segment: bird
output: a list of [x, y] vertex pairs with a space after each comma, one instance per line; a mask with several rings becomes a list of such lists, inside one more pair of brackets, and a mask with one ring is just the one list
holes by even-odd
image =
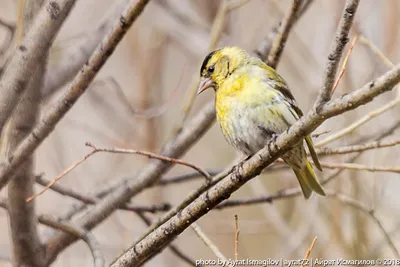
[[[206, 56], [201, 66], [200, 73], [200, 80], [197, 90], [197, 95], [211, 88], [215, 93], [215, 105], [217, 120], [224, 136], [228, 143], [248, 157], [252, 156], [264, 147], [270, 139], [285, 131], [300, 118], [303, 114], [285, 80], [271, 67], [258, 58], [252, 56], [240, 47], [234, 46], [226, 46], [213, 51]], [[306, 143], [315, 166], [322, 171], [311, 137], [307, 135], [303, 140], [281, 156], [282, 160], [291, 167], [298, 180], [305, 199], [309, 199], [313, 192], [325, 197], [325, 192], [318, 179], [308, 159], [304, 145]]]

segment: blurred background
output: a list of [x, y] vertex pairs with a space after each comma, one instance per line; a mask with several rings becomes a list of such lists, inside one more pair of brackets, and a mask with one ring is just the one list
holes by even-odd
[[[212, 40], [211, 29], [221, 1], [213, 0], [153, 0], [134, 24], [84, 95], [37, 151], [36, 172], [50, 180], [90, 151], [84, 142], [90, 142], [100, 147], [134, 148], [158, 153], [163, 144], [172, 137], [183, 120], [185, 107], [191, 96], [201, 63], [208, 52]], [[337, 200], [315, 196], [307, 202], [301, 197], [283, 199], [276, 202], [211, 211], [198, 222], [205, 233], [229, 259], [234, 253], [234, 215], [238, 214], [240, 231], [239, 258], [264, 259], [301, 259], [315, 236], [319, 237], [310, 257], [358, 259], [393, 258], [393, 254], [377, 224], [366, 214]], [[293, 28], [277, 70], [287, 81], [301, 108], [306, 112], [312, 107], [321, 85], [328, 54], [345, 1], [315, 0]], [[389, 68], [371, 49], [365, 40], [369, 40], [395, 64], [400, 60], [400, 2], [396, 0], [362, 0], [359, 6], [351, 33], [351, 41], [357, 33], [359, 38], [349, 59], [346, 71], [333, 97], [351, 92], [385, 72]], [[344, 170], [324, 187], [350, 196], [371, 209], [387, 231], [395, 246], [400, 247], [399, 173], [393, 172]], [[253, 53], [282, 19], [289, 5], [289, 0], [248, 0], [229, 12], [217, 46], [238, 45]], [[64, 54], [96, 34], [101, 22], [107, 19], [115, 11], [118, 1], [98, 0], [78, 1], [60, 32], [51, 50], [48, 67], [49, 71], [65, 61]], [[114, 182], [135, 174], [149, 159], [140, 156], [99, 153], [64, 177], [59, 183], [84, 194], [92, 192], [100, 185]], [[93, 231], [108, 262], [117, 256], [145, 231], [146, 225], [132, 212], [118, 211]], [[221, 170], [232, 164], [238, 155], [225, 141], [218, 126], [214, 125], [183, 158], [207, 169]], [[399, 139], [399, 106], [394, 106], [344, 137], [326, 146], [332, 147], [364, 143], [375, 140], [390, 129], [394, 130], [384, 140]], [[294, 175], [287, 167], [264, 174], [248, 183], [230, 198], [237, 199], [269, 195], [286, 188], [299, 187]], [[369, 104], [325, 122], [315, 133], [330, 131], [316, 138], [316, 143], [396, 99], [398, 91], [394, 90], [379, 97]], [[143, 205], [166, 203], [176, 205], [204, 181], [195, 181], [145, 190], [132, 203]], [[372, 167], [381, 166], [394, 168], [400, 164], [399, 150], [396, 146], [364, 152], [355, 162]], [[173, 243], [193, 259], [215, 259], [214, 255], [189, 227]], [[58, 215], [78, 202], [48, 190], [36, 200], [38, 214]], [[60, 254], [53, 266], [89, 266], [93, 263], [90, 253], [83, 241], [79, 241]], [[11, 253], [7, 213], [0, 209], [0, 266], [11, 266], [7, 259]], [[0, 0], [0, 20], [10, 25], [16, 24], [17, 0]], [[146, 266], [188, 266], [169, 251], [165, 251], [149, 262]], [[65, 86], [44, 93], [43, 110], [48, 109], [65, 90]], [[192, 116], [214, 97], [211, 91], [197, 97], [188, 116]], [[335, 163], [349, 162], [355, 153], [322, 157], [321, 161]], [[0, 23], [0, 49], [10, 41], [10, 30]], [[164, 176], [169, 177], [190, 172], [186, 167], [176, 166]], [[328, 177], [337, 170], [326, 169], [318, 175], [322, 180]], [[6, 53], [0, 53], [0, 66], [4, 65]], [[150, 216], [155, 219], [162, 215], [158, 213]], [[49, 231], [43, 227], [40, 232], [45, 234]]]

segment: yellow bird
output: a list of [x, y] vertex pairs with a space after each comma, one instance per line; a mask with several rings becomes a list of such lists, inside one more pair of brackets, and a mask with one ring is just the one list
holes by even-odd
[[[209, 53], [204, 60], [200, 71], [201, 79], [198, 89], [198, 94], [209, 88], [213, 88], [215, 92], [215, 102], [217, 118], [224, 136], [231, 145], [246, 155], [251, 156], [263, 148], [271, 137], [285, 131], [303, 115], [286, 83], [278, 73], [259, 59], [251, 56], [240, 47], [225, 47]], [[293, 170], [300, 184], [304, 196], [307, 200], [313, 191], [321, 195], [326, 195], [318, 180], [314, 171], [306, 156], [306, 152], [302, 142], [281, 157]], [[306, 136], [305, 140], [314, 163], [318, 169], [322, 170], [310, 136]]]

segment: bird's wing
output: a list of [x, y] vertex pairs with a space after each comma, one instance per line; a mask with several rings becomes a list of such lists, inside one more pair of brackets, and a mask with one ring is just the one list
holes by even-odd
[[[269, 79], [274, 81], [275, 83], [274, 89], [280, 92], [284, 96], [286, 101], [289, 105], [289, 109], [293, 116], [298, 120], [304, 114], [298, 106], [294, 97], [287, 85], [284, 79], [272, 68], [264, 64], [263, 68], [265, 69]], [[312, 139], [308, 134], [305, 138], [310, 154], [316, 167], [322, 172], [322, 169], [318, 159], [318, 157], [315, 151]]]

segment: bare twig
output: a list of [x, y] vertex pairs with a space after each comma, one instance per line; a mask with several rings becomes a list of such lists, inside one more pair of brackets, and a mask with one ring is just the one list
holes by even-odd
[[[54, 184], [48, 189], [50, 189], [58, 193], [72, 198], [87, 204], [95, 204], [100, 200], [94, 197], [83, 195], [71, 189], [65, 187], [59, 184]], [[148, 212], [152, 213], [168, 211], [171, 207], [169, 203], [163, 203], [156, 205], [143, 206], [137, 205], [131, 203], [127, 203], [120, 207], [120, 209], [129, 211], [138, 212]], [[53, 182], [44, 178], [39, 174], [36, 178], [36, 182], [42, 186], [46, 186]]]
[[400, 94], [396, 99], [391, 101], [385, 105], [369, 113], [360, 119], [351, 124], [340, 131], [329, 136], [324, 139], [316, 144], [315, 147], [320, 147], [328, 144], [339, 139], [340, 138], [351, 133], [359, 127], [363, 125], [375, 117], [376, 117], [393, 108], [399, 104], [400, 102]]
[[[68, 90], [64, 95], [44, 116], [42, 120], [31, 133], [16, 149], [10, 162], [3, 164], [0, 170], [0, 190], [12, 177], [12, 173], [26, 158], [30, 156], [43, 141], [53, 130], [55, 126], [71, 108], [73, 105], [85, 91], [98, 72], [112, 53], [128, 29], [139, 16], [147, 4], [151, 0], [140, 0], [137, 2], [132, 0], [130, 4], [127, 6], [122, 15], [111, 31], [100, 44], [92, 55], [88, 62], [77, 75], [72, 82]], [[51, 4], [56, 2], [52, 1], [46, 9], [54, 10]], [[0, 127], [2, 122], [1, 118], [4, 114], [0, 108]], [[6, 74], [5, 72], [2, 81], [7, 84]], [[0, 103], [2, 103], [1, 94], [0, 96]], [[40, 42], [45, 42], [41, 39]], [[0, 89], [2, 87], [0, 82]], [[0, 90], [2, 92], [5, 90]]]
[[[193, 222], [213, 208], [248, 181], [259, 174], [261, 171], [303, 138], [303, 136], [311, 132], [319, 125], [328, 118], [337, 115], [371, 101], [374, 97], [380, 94], [384, 91], [392, 89], [400, 80], [400, 64], [393, 69], [381, 77], [359, 89], [339, 99], [332, 100], [321, 107], [318, 112], [312, 110], [275, 139], [270, 140], [264, 149], [263, 149], [242, 164], [230, 175], [208, 190], [182, 210], [178, 214], [156, 229], [138, 243], [125, 252], [122, 256], [115, 261], [111, 266], [116, 267], [123, 267], [138, 264], [152, 255], [152, 251], [157, 248], [169, 243], [173, 238], [184, 230]], [[174, 229], [173, 233], [164, 233], [168, 229]]]
[[29, 30], [13, 55], [6, 67], [0, 81], [0, 133], [4, 126], [10, 115], [15, 108], [30, 79], [33, 75], [36, 69], [37, 63], [42, 61], [45, 57], [54, 39], [54, 38], [75, 2], [75, 0], [55, 0], [46, 3], [37, 15]]
[[378, 141], [357, 145], [349, 146], [333, 148], [318, 148], [316, 151], [318, 155], [325, 155], [340, 154], [344, 154], [369, 150], [380, 148], [390, 147], [395, 146], [400, 144], [400, 140], [391, 140], [389, 141]]
[[348, 60], [358, 39], [358, 35], [356, 35], [353, 39], [351, 43], [350, 47], [344, 59], [341, 69], [337, 78], [331, 90], [331, 96], [333, 95], [341, 79], [345, 72], [347, 65]]
[[112, 28], [116, 20], [120, 17], [121, 13], [126, 6], [129, 0], [120, 0], [111, 7], [110, 8], [111, 10], [99, 24], [94, 31], [84, 35], [76, 42], [73, 45], [62, 51], [58, 64], [56, 64], [50, 68], [45, 78], [44, 86], [42, 90], [43, 96], [45, 98], [49, 96], [74, 78], [74, 77], [82, 67], [88, 60], [99, 44], [106, 36]]
[[[214, 50], [219, 42], [223, 32], [228, 14], [230, 10], [229, 6], [229, 0], [222, 0], [219, 7], [211, 29], [211, 34], [209, 46], [208, 51]], [[199, 81], [199, 77], [198, 73], [195, 73], [192, 78], [192, 82], [188, 91], [188, 98], [183, 107], [183, 116], [182, 120], [176, 128], [175, 135], [181, 130], [188, 117], [190, 113], [196, 97], [197, 93], [197, 89]]]
[[[369, 121], [375, 117], [380, 115], [396, 106], [400, 103], [400, 90], [398, 90], [397, 97], [385, 105], [371, 112], [365, 116], [346, 127], [340, 131], [329, 136], [320, 142], [315, 145], [318, 147], [323, 146], [336, 140], [346, 135], [352, 133], [356, 129]], [[370, 48], [377, 56], [379, 58], [384, 62], [387, 67], [391, 68], [395, 65], [368, 39], [361, 35], [360, 40]]]
[[[161, 174], [166, 172], [172, 165], [170, 162], [152, 161], [140, 171], [134, 179], [125, 179], [111, 189], [107, 186], [102, 192], [104, 197], [100, 203], [89, 210], [85, 216], [79, 220], [79, 225], [90, 229], [99, 223], [115, 210], [115, 208], [125, 203], [133, 196], [157, 182], [160, 178]], [[161, 154], [176, 158], [180, 157], [184, 153], [207, 131], [214, 121], [215, 117], [214, 104], [210, 102], [191, 120], [175, 138], [165, 145]], [[64, 234], [59, 234], [56, 238], [56, 242], [57, 246], [53, 246], [48, 252], [48, 261], [51, 262], [57, 255], [61, 251], [67, 246], [77, 240], [77, 239]]]
[[359, 2], [359, 0], [347, 0], [345, 6], [343, 10], [342, 16], [337, 29], [335, 42], [333, 42], [328, 58], [328, 63], [326, 67], [323, 81], [323, 85], [314, 106], [318, 111], [323, 104], [330, 100], [331, 96], [331, 91], [333, 87], [337, 70], [344, 48], [348, 41], [348, 37]]
[[193, 223], [192, 222], [191, 227], [196, 234], [204, 243], [215, 255], [215, 256], [223, 262], [226, 263], [227, 261], [227, 259], [218, 248], [208, 237], [203, 231], [197, 223]]
[[[300, 266], [303, 267], [305, 266], [304, 262], [308, 262], [309, 257], [312, 251], [317, 240], [317, 236], [315, 236], [309, 248], [308, 248], [304, 258], [303, 264]], [[308, 264], [305, 265], [308, 266]]]
[[321, 162], [321, 166], [325, 168], [332, 169], [336, 169], [338, 168], [352, 170], [360, 170], [374, 172], [387, 172], [400, 173], [400, 168], [392, 167], [371, 166], [361, 165], [363, 164], [347, 163], [335, 163]]
[[[169, 244], [168, 247], [171, 251], [174, 254], [185, 262], [192, 266], [196, 267], [197, 266], [203, 266], [201, 265], [200, 265], [183, 253], [178, 247], [173, 244]], [[138, 216], [144, 221], [147, 226], [150, 226], [152, 223], [150, 219], [144, 214], [142, 213], [138, 213]]]
[[234, 245], [234, 252], [235, 260], [238, 260], [238, 255], [239, 255], [238, 251], [239, 239], [239, 230], [240, 232], [239, 228], [238, 215], [236, 215], [234, 216], [235, 222], [235, 228]]
[[283, 51], [285, 45], [289, 35], [290, 31], [294, 25], [297, 19], [297, 15], [301, 8], [303, 1], [301, 0], [292, 0], [290, 6], [281, 23], [280, 30], [279, 28], [278, 34], [273, 43], [267, 59], [266, 63], [273, 68], [276, 68]]
[[186, 166], [192, 168], [202, 174], [208, 181], [212, 178], [206, 171], [199, 167], [191, 163], [185, 161], [164, 156], [149, 152], [145, 151], [131, 149], [113, 148], [98, 148], [90, 143], [86, 143], [86, 145], [94, 149], [80, 160], [74, 163], [69, 167], [63, 171], [58, 175], [38, 193], [29, 197], [26, 201], [29, 202], [42, 194], [63, 177], [96, 153], [101, 152], [113, 153], [122, 154], [134, 154], [141, 155], [145, 156], [149, 158], [156, 159]]

